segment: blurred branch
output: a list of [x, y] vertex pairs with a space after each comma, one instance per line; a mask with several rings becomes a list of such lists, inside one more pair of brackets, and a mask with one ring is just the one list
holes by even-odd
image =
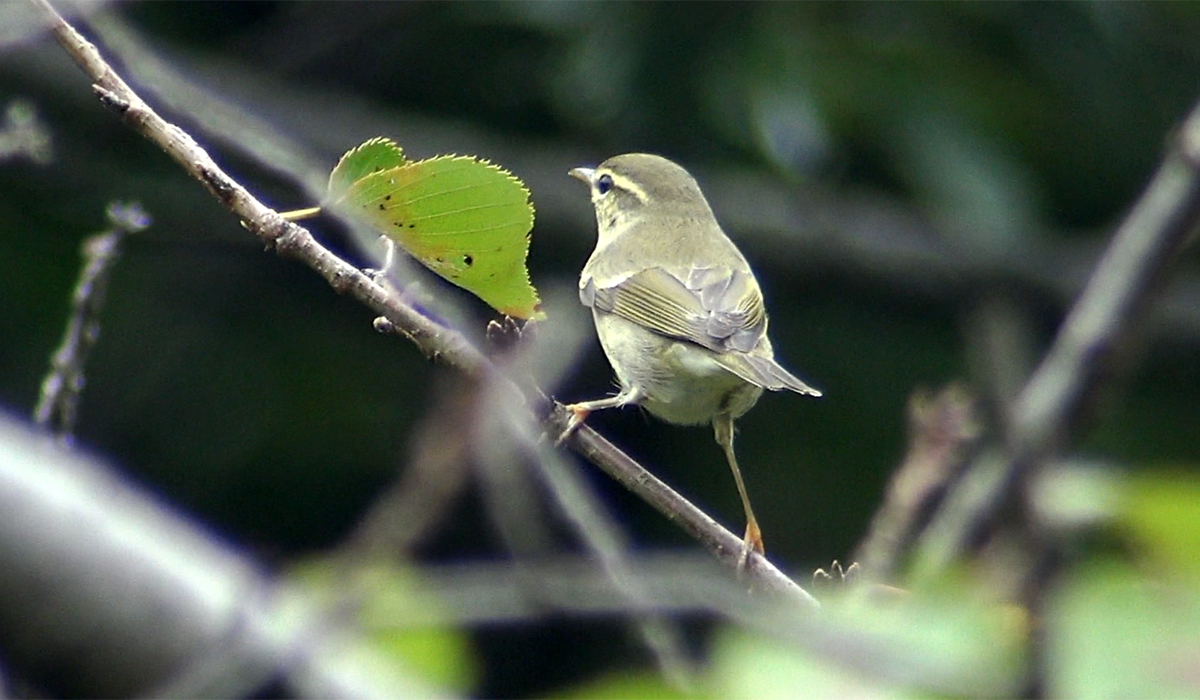
[[110, 274], [119, 257], [125, 234], [145, 229], [151, 221], [138, 204], [121, 205], [115, 202], [109, 205], [107, 213], [112, 229], [85, 239], [82, 250], [85, 262], [72, 296], [72, 308], [62, 342], [51, 358], [51, 370], [42, 382], [40, 398], [34, 412], [34, 421], [53, 432], [60, 440], [69, 441], [75, 426], [80, 396], [85, 383], [84, 366], [100, 332], [99, 316], [104, 304]]
[[1063, 323], [1051, 347], [1013, 404], [1006, 456], [1001, 460], [979, 459], [953, 495], [956, 506], [944, 509], [933, 525], [920, 552], [918, 573], [923, 576], [942, 571], [992, 524], [1003, 507], [1020, 503], [1027, 479], [1037, 474], [1048, 457], [1066, 445], [1071, 432], [1092, 417], [1098, 393], [1127, 368], [1131, 349], [1157, 291], [1164, 285], [1168, 270], [1193, 235], [1200, 217], [1200, 104], [1183, 123], [1165, 159], [1147, 189], [1119, 228], [1080, 298]]
[[346, 659], [346, 634], [312, 634], [322, 624], [320, 611], [273, 581], [237, 553], [100, 465], [0, 415], [0, 601], [0, 644], [11, 672], [36, 683], [45, 683], [59, 696], [130, 697], [169, 681], [174, 696], [235, 697], [250, 695], [281, 674], [294, 692], [307, 697], [427, 697], [432, 689], [380, 673], [364, 674], [359, 661]]
[[909, 400], [909, 443], [907, 455], [891, 479], [882, 505], [873, 518], [869, 533], [856, 550], [853, 559], [871, 581], [890, 582], [901, 562], [900, 558], [908, 549], [953, 481], [965, 466], [982, 431], [972, 397], [960, 386], [952, 385], [934, 395], [924, 392], [915, 393]]
[[497, 393], [487, 414], [496, 418], [512, 438], [516, 448], [527, 456], [556, 502], [560, 510], [586, 548], [598, 561], [603, 575], [623, 597], [632, 616], [631, 620], [654, 657], [661, 674], [675, 687], [683, 691], [692, 687], [694, 674], [687, 660], [679, 627], [654, 607], [643, 584], [632, 572], [626, 553], [631, 549], [614, 521], [580, 476], [564, 462], [550, 444], [535, 432], [537, 428], [529, 418], [503, 410], [503, 387], [496, 387]]
[[[25, 670], [62, 696], [244, 697], [280, 678], [299, 697], [434, 697], [433, 688], [418, 686], [394, 669], [395, 658], [381, 659], [359, 638], [384, 626], [418, 629], [431, 625], [504, 623], [540, 619], [549, 611], [578, 616], [630, 615], [629, 595], [591, 560], [563, 559], [523, 564], [457, 564], [420, 571], [415, 599], [424, 591], [435, 593], [440, 605], [399, 607], [396, 618], [376, 617], [363, 629], [340, 609], [317, 607], [303, 591], [272, 579], [248, 559], [104, 466], [0, 416], [0, 601], [0, 647], [5, 650], [6, 671]], [[627, 572], [639, 582], [643, 602], [657, 612], [716, 614], [870, 678], [943, 687], [947, 671], [918, 646], [896, 643], [873, 627], [836, 624], [778, 596], [751, 596], [713, 560], [673, 553], [626, 558]], [[529, 580], [539, 583], [531, 595]]]
[[[473, 625], [524, 622], [543, 616], [549, 611], [580, 616], [621, 615], [630, 612], [629, 596], [592, 560], [574, 556], [524, 562], [517, 568], [508, 563], [459, 563], [423, 568], [417, 582], [441, 600], [441, 607], [407, 611], [403, 624], [415, 626], [448, 622], [458, 625]], [[717, 613], [735, 620], [758, 608], [775, 609], [779, 602], [746, 596], [743, 587], [709, 557], [693, 553], [653, 552], [626, 557], [626, 564], [641, 586], [645, 603], [658, 613]], [[537, 581], [536, 590], [530, 591], [529, 580]]]
[[115, 13], [98, 11], [88, 18], [88, 27], [96, 32], [104, 46], [114, 52], [149, 99], [185, 117], [206, 135], [236, 146], [263, 168], [285, 176], [299, 184], [313, 201], [319, 201], [326, 193], [330, 165], [272, 126], [269, 121], [190, 78], [142, 42], [136, 31], [124, 24]]
[[431, 399], [426, 416], [413, 432], [410, 454], [401, 474], [383, 495], [378, 496], [340, 547], [349, 560], [366, 561], [380, 557], [387, 559], [411, 558], [414, 549], [426, 539], [447, 516], [453, 503], [468, 486], [469, 468], [469, 444], [461, 438], [461, 428], [474, 418], [473, 406], [478, 400], [478, 386], [456, 376]]
[[[742, 538], [723, 527], [704, 512], [664, 483], [593, 430], [583, 425], [568, 439], [571, 445], [611, 477], [633, 492], [696, 539], [726, 565], [736, 569], [740, 565], [743, 548]], [[752, 552], [746, 566], [752, 583], [766, 590], [791, 597], [808, 606], [817, 606], [816, 601], [761, 555]], [[557, 435], [565, 431], [572, 414], [562, 404], [555, 404], [553, 412], [547, 419], [548, 434]]]
[[[432, 359], [440, 360], [477, 380], [490, 376], [506, 387], [515, 407], [524, 403], [519, 390], [499, 372], [493, 364], [459, 332], [435, 322], [319, 244], [306, 229], [285, 220], [250, 194], [242, 185], [226, 175], [189, 134], [164, 120], [132, 90], [95, 49], [44, 0], [29, 0], [42, 12], [55, 38], [94, 82], [93, 88], [104, 105], [118, 114], [125, 123], [161, 148], [237, 217], [271, 251], [306, 264], [325, 278], [335, 291], [351, 296], [386, 319], [384, 327], [408, 338]], [[619, 474], [618, 480], [694, 535], [724, 562], [735, 567], [741, 540], [671, 490], [593, 430], [584, 427], [568, 443], [612, 476]], [[782, 591], [814, 608], [815, 600], [762, 557], [755, 556], [748, 574], [766, 590]], [[561, 410], [548, 423], [549, 430], [561, 433]]]

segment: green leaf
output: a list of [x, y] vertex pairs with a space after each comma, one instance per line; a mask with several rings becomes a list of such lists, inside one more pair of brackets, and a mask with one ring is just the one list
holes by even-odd
[[1200, 559], [1196, 554], [1200, 549], [1200, 480], [1182, 469], [1175, 472], [1164, 471], [1130, 475], [1122, 485], [1123, 504], [1118, 513], [1118, 524], [1154, 554], [1162, 565], [1200, 576]]
[[805, 641], [798, 645], [738, 630], [725, 630], [714, 639], [707, 687], [715, 697], [763, 700], [803, 697], [860, 698], [934, 695], [946, 697], [1009, 697], [1019, 693], [1027, 628], [1025, 616], [987, 601], [976, 592], [955, 581], [939, 579], [937, 588], [911, 592], [881, 604], [865, 590], [854, 590], [824, 598], [820, 618], [799, 617], [800, 611], [780, 609], [771, 622], [781, 630], [793, 625]]
[[465, 631], [456, 629], [441, 621], [449, 617], [438, 600], [420, 590], [419, 582], [413, 573], [399, 566], [375, 565], [359, 573], [361, 585], [371, 592], [360, 611], [360, 621], [378, 649], [388, 656], [393, 656], [435, 683], [464, 693], [474, 686], [480, 674], [470, 641]]
[[1200, 635], [1200, 598], [1196, 579], [1187, 577], [1154, 580], [1127, 566], [1111, 563], [1084, 567], [1073, 572], [1050, 600], [1047, 617], [1048, 662], [1047, 695], [1052, 697], [1089, 698], [1152, 697], [1196, 697], [1200, 692], [1200, 678], [1196, 674]]
[[670, 686], [659, 674], [620, 672], [613, 672], [566, 690], [554, 693], [547, 697], [580, 700], [591, 698], [602, 698], [606, 700], [638, 700], [652, 697], [656, 700], [685, 700], [694, 699], [703, 700], [714, 696], [699, 691], [689, 692]]
[[731, 699], [780, 700], [795, 698], [883, 698], [899, 696], [895, 689], [891, 690], [859, 674], [850, 673], [785, 644], [732, 629], [721, 630], [714, 641], [707, 684], [712, 696]]
[[384, 139], [373, 139], [346, 154], [330, 176], [329, 204], [358, 217], [400, 245], [408, 253], [441, 277], [471, 292], [502, 313], [521, 319], [542, 317], [539, 298], [525, 267], [534, 215], [527, 188], [509, 172], [486, 161], [464, 156], [441, 156], [417, 162], [405, 162], [398, 146]]
[[425, 680], [460, 693], [467, 693], [478, 681], [480, 670], [468, 635], [449, 623], [450, 616], [441, 603], [411, 570], [391, 562], [370, 563], [351, 569], [346, 568], [344, 562], [328, 557], [305, 561], [291, 571], [290, 580], [304, 589], [313, 603], [332, 609], [356, 609], [362, 640], [375, 655], [391, 662], [396, 668], [417, 673]]
[[375, 137], [345, 153], [331, 172], [326, 200], [331, 203], [342, 200], [353, 184], [371, 173], [400, 166], [406, 162], [401, 147], [389, 139], [381, 137]]

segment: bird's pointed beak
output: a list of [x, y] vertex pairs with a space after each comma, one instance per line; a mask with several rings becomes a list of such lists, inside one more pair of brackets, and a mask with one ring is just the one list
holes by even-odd
[[595, 171], [593, 168], [577, 167], [569, 171], [568, 174], [590, 186]]

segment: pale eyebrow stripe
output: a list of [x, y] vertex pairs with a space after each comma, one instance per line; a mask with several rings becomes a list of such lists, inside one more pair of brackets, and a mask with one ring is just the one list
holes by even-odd
[[607, 172], [613, 179], [615, 185], [630, 192], [643, 204], [649, 204], [649, 197], [645, 190], [639, 185], [631, 180], [620, 174], [609, 171]]

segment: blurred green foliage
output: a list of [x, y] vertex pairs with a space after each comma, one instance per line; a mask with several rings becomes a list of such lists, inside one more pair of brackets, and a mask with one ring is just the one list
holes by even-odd
[[478, 682], [478, 665], [464, 631], [444, 623], [450, 612], [437, 598], [415, 586], [417, 575], [398, 566], [384, 564], [362, 567], [347, 567], [345, 562], [312, 560], [303, 562], [292, 570], [290, 576], [293, 583], [310, 595], [312, 601], [329, 609], [346, 608], [348, 600], [354, 607], [369, 644], [385, 658], [433, 685], [460, 694], [467, 694]]

